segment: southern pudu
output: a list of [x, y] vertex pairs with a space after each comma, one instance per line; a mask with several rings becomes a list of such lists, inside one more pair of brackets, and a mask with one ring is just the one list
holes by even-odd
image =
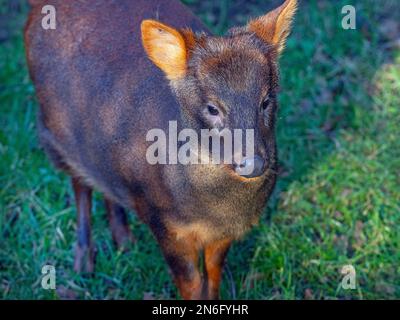
[[[241, 238], [259, 219], [275, 184], [277, 173], [277, 154], [275, 136], [278, 82], [278, 59], [284, 47], [297, 6], [297, 0], [288, 0], [271, 12], [249, 21], [247, 25], [230, 29], [226, 36], [215, 36], [178, 0], [98, 0], [94, 1], [30, 0], [33, 4], [25, 29], [26, 56], [40, 107], [37, 125], [41, 144], [54, 165], [71, 176], [77, 211], [77, 240], [74, 268], [77, 272], [93, 272], [95, 253], [90, 230], [92, 189], [103, 193], [113, 238], [117, 245], [123, 246], [134, 239], [129, 230], [125, 210], [132, 209], [149, 226], [160, 246], [183, 299], [218, 299], [223, 264], [232, 241]], [[195, 130], [218, 128], [254, 130], [255, 150], [253, 159], [243, 159], [240, 165], [212, 164], [203, 165], [165, 164], [148, 164], [145, 153], [150, 143], [145, 136], [152, 127], [167, 130], [170, 121], [177, 121], [178, 131], [187, 128]], [[53, 5], [56, 10], [56, 30], [42, 29], [42, 5]], [[238, 174], [238, 170], [249, 163], [254, 165], [253, 174], [245, 176]], [[198, 265], [202, 253], [203, 269]]]

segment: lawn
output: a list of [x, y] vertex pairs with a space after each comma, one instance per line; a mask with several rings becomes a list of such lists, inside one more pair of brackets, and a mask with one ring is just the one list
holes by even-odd
[[[302, 1], [287, 48], [281, 60], [281, 84], [278, 135], [280, 177], [275, 191], [258, 226], [230, 251], [222, 286], [222, 299], [400, 299], [400, 64], [400, 3], [395, 0], [326, 1]], [[132, 213], [129, 217], [130, 226], [138, 241], [125, 253], [115, 249], [108, 229], [101, 197], [96, 195], [93, 207], [93, 235], [97, 250], [96, 271], [93, 276], [75, 274], [72, 269], [76, 222], [71, 188], [68, 177], [52, 167], [38, 144], [35, 126], [35, 114], [38, 107], [25, 63], [22, 30], [27, 8], [24, 2], [0, 0], [0, 299], [173, 299], [178, 296], [159, 249], [148, 228]], [[185, 0], [186, 4], [216, 33], [223, 34], [232, 25], [245, 23], [250, 17], [264, 13], [279, 1], [225, 1]], [[41, 269], [44, 264], [55, 265], [57, 272], [57, 290], [44, 290], [41, 286]], [[351, 1], [357, 10], [357, 25], [355, 30], [343, 30], [341, 8]], [[340, 271], [344, 265], [352, 265], [356, 273], [356, 289], [344, 289], [341, 285], [343, 276]]]

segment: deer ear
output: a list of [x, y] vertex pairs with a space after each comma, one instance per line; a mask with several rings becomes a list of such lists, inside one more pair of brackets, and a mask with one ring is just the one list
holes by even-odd
[[292, 21], [295, 13], [297, 9], [297, 0], [286, 0], [281, 6], [270, 12], [260, 17], [250, 21], [247, 26], [248, 30], [255, 33], [259, 38], [268, 43], [272, 44], [276, 46], [279, 53], [284, 49], [286, 40], [290, 32]]
[[169, 80], [175, 80], [184, 76], [186, 72], [187, 67], [188, 49], [185, 42], [185, 34], [181, 33], [177, 30], [173, 28], [154, 20], [144, 20], [141, 25], [141, 30], [143, 46], [148, 56], [153, 62], [157, 66], [164, 72]]

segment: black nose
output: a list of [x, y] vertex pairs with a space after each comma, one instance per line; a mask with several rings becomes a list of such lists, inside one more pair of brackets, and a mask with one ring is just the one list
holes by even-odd
[[264, 159], [259, 156], [255, 156], [250, 158], [246, 158], [242, 160], [241, 164], [236, 166], [235, 169], [236, 173], [237, 173], [242, 176], [248, 178], [252, 178], [257, 177], [262, 175], [264, 171], [265, 161]]

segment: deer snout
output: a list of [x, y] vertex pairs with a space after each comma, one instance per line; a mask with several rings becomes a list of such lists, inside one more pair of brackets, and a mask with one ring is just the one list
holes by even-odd
[[261, 176], [263, 174], [265, 167], [265, 160], [261, 157], [257, 155], [253, 156], [255, 157], [248, 157], [243, 159], [239, 165], [235, 165], [235, 169], [236, 173], [244, 177], [248, 178], [252, 178]]

